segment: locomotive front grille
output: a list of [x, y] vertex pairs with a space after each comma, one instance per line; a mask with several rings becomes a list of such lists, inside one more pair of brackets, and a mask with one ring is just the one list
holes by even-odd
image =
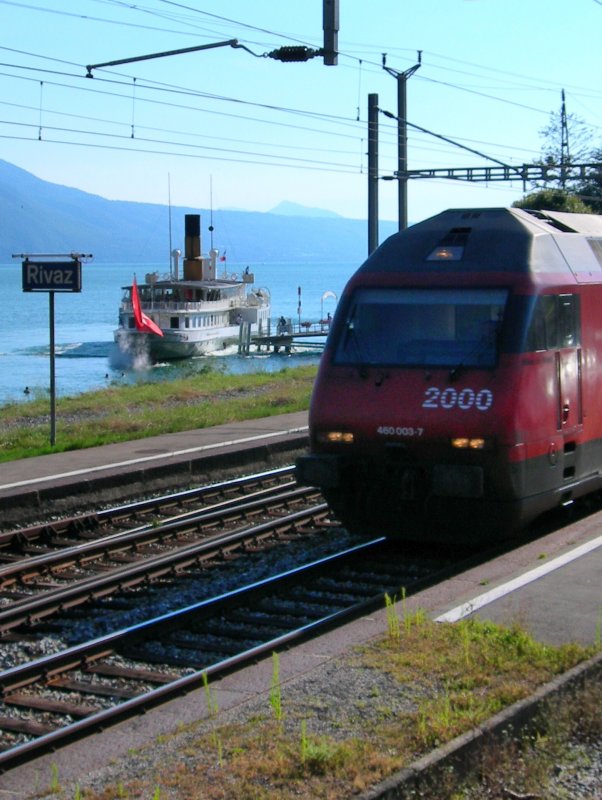
[[456, 464], [452, 465], [444, 465], [440, 464], [433, 467], [432, 480], [433, 494], [440, 497], [459, 498], [478, 498], [483, 497], [484, 487], [484, 475], [482, 467]]
[[382, 484], [391, 488], [399, 500], [407, 502], [424, 499], [429, 492], [429, 482], [424, 469], [420, 467], [412, 457], [406, 445], [401, 443], [385, 445], [381, 476]]

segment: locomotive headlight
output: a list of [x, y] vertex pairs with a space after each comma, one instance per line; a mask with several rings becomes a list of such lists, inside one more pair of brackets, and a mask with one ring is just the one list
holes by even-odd
[[322, 431], [317, 434], [318, 441], [322, 443], [333, 443], [352, 444], [354, 441], [354, 435], [352, 432], [344, 431]]
[[483, 450], [490, 449], [492, 442], [486, 438], [478, 437], [456, 437], [451, 440], [451, 444], [453, 448], [458, 449]]

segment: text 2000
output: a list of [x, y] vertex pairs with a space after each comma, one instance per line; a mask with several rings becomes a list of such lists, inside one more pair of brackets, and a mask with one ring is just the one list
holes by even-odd
[[479, 411], [483, 412], [487, 411], [492, 407], [493, 401], [493, 393], [488, 389], [483, 389], [476, 391], [470, 388], [465, 388], [458, 391], [452, 387], [441, 389], [437, 387], [430, 387], [425, 391], [424, 400], [421, 407], [425, 408], [451, 410], [456, 408], [465, 411], [475, 408]]

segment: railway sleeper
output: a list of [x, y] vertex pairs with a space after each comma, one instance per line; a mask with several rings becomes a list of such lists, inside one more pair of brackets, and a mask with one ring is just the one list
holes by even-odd
[[139, 692], [131, 688], [120, 687], [98, 683], [74, 680], [69, 678], [57, 678], [52, 680], [50, 684], [52, 688], [60, 688], [65, 690], [78, 692], [90, 695], [95, 695], [105, 697], [119, 697], [125, 699], [129, 699], [138, 696]]
[[[270, 638], [274, 638], [287, 630], [281, 626], [273, 625], [271, 618], [262, 622], [252, 624], [247, 620], [239, 620], [235, 623], [233, 619], [228, 619], [228, 636], [240, 639], [245, 640], [257, 633], [259, 628], [264, 633], [269, 632]], [[220, 636], [224, 630], [223, 625], [209, 623], [203, 627], [203, 632], [212, 636]]]
[[57, 726], [52, 726], [48, 724], [41, 723], [35, 720], [0, 716], [0, 729], [8, 732], [24, 734], [35, 737], [40, 737], [53, 732], [57, 729]]
[[106, 677], [123, 678], [129, 680], [133, 680], [160, 685], [166, 685], [178, 679], [180, 676], [174, 673], [165, 673], [157, 672], [142, 668], [132, 667], [128, 667], [112, 664], [99, 664], [87, 667], [84, 671], [88, 674], [93, 674]]
[[76, 703], [62, 700], [57, 700], [29, 694], [16, 693], [4, 697], [3, 702], [8, 705], [32, 709], [49, 713], [54, 713], [71, 716], [77, 718], [84, 718], [101, 710], [100, 706], [87, 705], [80, 702]]

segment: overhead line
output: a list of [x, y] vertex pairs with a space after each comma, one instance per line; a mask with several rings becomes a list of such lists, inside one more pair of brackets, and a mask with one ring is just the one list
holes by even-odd
[[[262, 166], [292, 169], [301, 169], [320, 172], [356, 175], [362, 174], [362, 169], [357, 167], [341, 168], [345, 165], [335, 166], [315, 166], [310, 162], [299, 164], [275, 163], [265, 160], [261, 160], [218, 156], [214, 155], [202, 155], [198, 153], [189, 153], [174, 151], [135, 147], [127, 147], [103, 144], [43, 137], [40, 141], [44, 143], [69, 145], [79, 147], [126, 152], [131, 152], [205, 160], [225, 161], [233, 163], [244, 163]], [[0, 139], [8, 140], [34, 142], [39, 141], [37, 134], [33, 137], [0, 134]], [[20, 127], [27, 127], [37, 129], [38, 125], [22, 123], [8, 123]], [[139, 140], [122, 137], [131, 143]]]
[[[347, 118], [342, 116], [257, 102], [180, 87], [153, 81], [136, 80], [136, 93], [144, 90], [224, 102], [299, 116], [322, 120], [354, 128], [358, 126], [358, 121], [351, 116]], [[132, 85], [120, 80], [96, 77], [92, 86], [88, 83], [77, 86], [68, 84], [54, 83], [44, 80], [46, 84], [79, 91], [95, 93], [131, 100]], [[75, 79], [75, 80], [86, 79], [83, 75], [73, 75], [68, 73], [18, 65], [8, 64], [0, 62], [0, 67], [47, 73]], [[190, 105], [186, 106], [136, 96], [138, 101], [163, 105], [167, 107], [184, 109], [191, 111], [203, 110]], [[119, 94], [95, 88], [99, 84], [112, 84], [129, 90], [128, 94]], [[4, 73], [5, 77], [12, 77], [23, 80], [31, 80], [39, 83], [39, 79]], [[267, 124], [283, 124], [266, 121]]]
[[[347, 126], [351, 128], [357, 128], [358, 120], [351, 118], [346, 118], [272, 105], [260, 104], [188, 89], [179, 88], [151, 81], [148, 85], [144, 82], [135, 84], [139, 93], [142, 89], [217, 101], [232, 102], [284, 113], [299, 115]], [[306, 130], [317, 134], [354, 139], [358, 139], [355, 134], [323, 130], [274, 121], [203, 109], [194, 106], [169, 103], [137, 95], [137, 101], [190, 111], [227, 116], [237, 119], [251, 120], [263, 124], [288, 127], [299, 130]], [[120, 80], [97, 78], [95, 86], [90, 88], [86, 85], [75, 86], [58, 82], [54, 83], [46, 81], [49, 85], [55, 85], [61, 88], [100, 93], [110, 96], [129, 100], [131, 96], [96, 88], [98, 84], [111, 84], [128, 89], [132, 88]], [[32, 72], [41, 72], [79, 80], [83, 77], [62, 71], [56, 71], [3, 63], [1, 66]], [[28, 78], [20, 75], [14, 76], [9, 73], [3, 73], [8, 77], [14, 77], [21, 80], [29, 80], [38, 82], [36, 78]], [[391, 130], [391, 136], [397, 135]]]

